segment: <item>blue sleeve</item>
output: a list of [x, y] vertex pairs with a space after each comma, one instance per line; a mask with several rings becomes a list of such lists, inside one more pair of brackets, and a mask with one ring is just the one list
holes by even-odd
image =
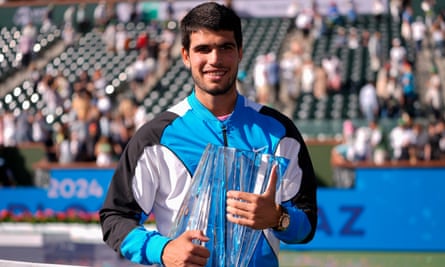
[[290, 219], [290, 225], [286, 230], [282, 231], [274, 231], [276, 237], [286, 243], [292, 244], [293, 243], [298, 243], [305, 239], [309, 235], [311, 231], [311, 225], [309, 220], [306, 214], [301, 210], [294, 206], [289, 201], [281, 204], [287, 209]]
[[122, 243], [120, 249], [122, 255], [127, 259], [135, 263], [149, 265], [158, 264], [162, 264], [162, 260], [161, 258], [163, 250], [166, 245], [170, 240], [168, 237], [162, 236], [159, 232], [155, 231], [149, 231], [142, 226], [132, 230], [125, 238]]

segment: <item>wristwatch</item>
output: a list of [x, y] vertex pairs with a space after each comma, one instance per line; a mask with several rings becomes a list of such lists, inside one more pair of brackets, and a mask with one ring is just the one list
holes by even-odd
[[281, 214], [279, 220], [279, 222], [277, 226], [273, 228], [274, 230], [279, 231], [284, 231], [289, 227], [290, 223], [290, 217], [286, 208], [281, 205], [280, 204], [280, 208]]

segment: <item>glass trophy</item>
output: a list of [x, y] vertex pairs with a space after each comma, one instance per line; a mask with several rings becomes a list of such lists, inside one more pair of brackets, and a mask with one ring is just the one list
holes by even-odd
[[275, 164], [278, 178], [277, 185], [277, 191], [287, 166], [288, 160], [282, 157], [256, 152], [209, 144], [204, 151], [194, 175], [191, 185], [184, 199], [169, 235], [174, 239], [187, 230], [202, 230], [210, 241], [200, 244], [209, 249], [211, 255], [206, 266], [216, 267], [233, 266], [241, 267], [248, 266], [262, 231], [243, 226], [226, 221], [226, 193], [230, 190], [234, 190], [259, 194], [264, 193], [268, 185], [272, 170]]

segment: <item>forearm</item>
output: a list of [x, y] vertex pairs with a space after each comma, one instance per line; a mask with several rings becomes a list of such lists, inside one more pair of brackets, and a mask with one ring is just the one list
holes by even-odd
[[122, 242], [120, 247], [120, 251], [123, 256], [129, 260], [135, 263], [149, 265], [158, 264], [162, 264], [162, 260], [161, 258], [163, 250], [166, 245], [170, 240], [170, 239], [162, 235], [158, 232], [145, 229], [142, 225], [132, 230], [125, 238]]

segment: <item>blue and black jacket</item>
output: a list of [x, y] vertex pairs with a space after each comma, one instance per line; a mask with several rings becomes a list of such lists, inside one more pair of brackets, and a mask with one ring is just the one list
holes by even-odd
[[[140, 128], [131, 139], [123, 153], [111, 181], [105, 201], [100, 211], [100, 215], [104, 241], [112, 248], [131, 261], [141, 264], [162, 264], [161, 258], [162, 252], [169, 239], [167, 235], [190, 185], [193, 175], [205, 148], [209, 143], [253, 151], [261, 150], [266, 153], [287, 158], [289, 163], [278, 192], [282, 205], [286, 207], [291, 218], [291, 224], [287, 230], [280, 232], [268, 228], [263, 231], [249, 266], [278, 266], [278, 256], [280, 240], [287, 243], [306, 243], [313, 238], [317, 224], [316, 181], [312, 164], [307, 148], [299, 131], [290, 119], [272, 108], [258, 104], [239, 94], [233, 114], [227, 120], [221, 121], [200, 103], [193, 92], [192, 94]], [[143, 225], [143, 221], [150, 212], [154, 214], [156, 221], [156, 230], [146, 229]]]

